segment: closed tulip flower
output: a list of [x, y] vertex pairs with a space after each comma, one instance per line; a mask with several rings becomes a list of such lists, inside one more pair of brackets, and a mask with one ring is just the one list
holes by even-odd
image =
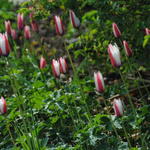
[[108, 52], [110, 59], [111, 63], [113, 66], [114, 67], [120, 67], [121, 65], [121, 61], [119, 48], [118, 47], [116, 43], [115, 45], [109, 44], [108, 48]]
[[5, 34], [1, 34], [0, 32], [0, 55], [4, 56], [8, 56], [10, 51], [10, 47], [7, 35], [5, 32]]
[[5, 21], [5, 29], [8, 35], [11, 35], [11, 25], [10, 21]]
[[61, 74], [62, 73], [66, 73], [67, 71], [67, 64], [65, 59], [61, 57], [60, 57], [59, 61]]
[[123, 43], [126, 55], [128, 56], [132, 56], [132, 52], [133, 53], [131, 48], [130, 48], [128, 44], [124, 39]]
[[32, 21], [34, 14], [34, 10], [32, 9], [35, 9], [31, 6], [29, 7], [30, 13], [29, 12], [29, 17]]
[[17, 16], [17, 21], [18, 29], [21, 30], [23, 29], [24, 25], [23, 19], [24, 17], [22, 16], [24, 15], [19, 13]]
[[113, 104], [113, 108], [115, 113], [115, 117], [116, 115], [118, 117], [123, 115], [124, 110], [122, 101], [119, 99], [114, 99]]
[[104, 86], [104, 80], [102, 75], [101, 72], [100, 72], [95, 73], [94, 71], [94, 78], [96, 89], [98, 92], [104, 92], [105, 87]]
[[70, 17], [70, 19], [72, 24], [74, 28], [78, 28], [80, 25], [80, 21], [73, 11], [71, 10], [69, 11]]
[[121, 33], [116, 23], [113, 23], [112, 25], [114, 36], [117, 38], [121, 36]]
[[17, 35], [16, 30], [12, 29], [11, 30], [11, 35], [14, 40], [18, 39], [17, 38]]
[[24, 29], [24, 36], [26, 39], [30, 39], [31, 38], [31, 34], [30, 27], [26, 25]]
[[145, 29], [145, 33], [146, 35], [150, 35], [150, 29], [146, 28]]
[[58, 34], [59, 35], [63, 35], [64, 33], [64, 29], [61, 18], [58, 16], [54, 16], [55, 26], [57, 35]]
[[3, 114], [7, 112], [7, 107], [5, 99], [2, 97], [1, 96], [0, 103], [0, 113]]
[[52, 68], [53, 74], [55, 77], [59, 77], [60, 75], [60, 65], [58, 61], [54, 59], [52, 61]]
[[46, 64], [46, 61], [44, 57], [41, 57], [40, 62], [40, 69], [41, 69], [45, 68]]
[[32, 21], [31, 24], [32, 29], [35, 33], [36, 32], [39, 30], [38, 25], [35, 21]]

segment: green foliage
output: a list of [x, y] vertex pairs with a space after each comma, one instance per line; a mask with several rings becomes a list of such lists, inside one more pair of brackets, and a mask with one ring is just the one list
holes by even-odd
[[[6, 98], [8, 110], [6, 114], [0, 116], [0, 145], [1, 149], [48, 150], [87, 150], [128, 150], [126, 149], [136, 150], [150, 148], [150, 129], [149, 125], [150, 119], [150, 107], [147, 93], [145, 97], [145, 85], [137, 78], [137, 70], [145, 72], [149, 69], [149, 59], [145, 59], [149, 47], [150, 35], [144, 36], [144, 28], [149, 26], [150, 15], [145, 10], [149, 11], [150, 7], [147, 1], [123, 0], [120, 1], [106, 0], [39, 0], [39, 1], [33, 0], [28, 2], [24, 2], [21, 7], [17, 12], [25, 13], [25, 24], [29, 24], [31, 20], [27, 17], [31, 11], [28, 6], [33, 6], [34, 18], [40, 25], [44, 22], [44, 28], [41, 26], [40, 31], [37, 35], [32, 32], [33, 39], [28, 41], [22, 40], [23, 38], [21, 31], [17, 31], [20, 37], [16, 43], [17, 46], [11, 43], [12, 51], [8, 57], [0, 57], [0, 94]], [[76, 73], [73, 74], [68, 57], [67, 60], [69, 67], [69, 71], [65, 76], [60, 79], [55, 79], [52, 74], [50, 60], [67, 54], [63, 51], [67, 48], [70, 53], [76, 68]], [[121, 82], [119, 71], [111, 66], [108, 56], [107, 51], [108, 44], [116, 42], [120, 46], [122, 65], [120, 68], [125, 83]], [[4, 23], [5, 20], [11, 20], [12, 26], [16, 28], [16, 17], [15, 8], [12, 4], [2, 0], [2, 4], [0, 7], [0, 32], [5, 32]], [[134, 51], [134, 56], [127, 62], [122, 46], [119, 40], [115, 39], [112, 32], [112, 25], [113, 21], [117, 23], [122, 33], [122, 40], [127, 40]], [[95, 91], [94, 87], [93, 72], [100, 70], [106, 78], [105, 94], [100, 94]], [[123, 117], [118, 117], [114, 116], [112, 105], [113, 96], [124, 99], [125, 111]], [[55, 14], [60, 15], [65, 25], [65, 35], [62, 37], [55, 36], [53, 17]], [[69, 21], [69, 17], [68, 13], [69, 9], [73, 9], [81, 21], [81, 25], [79, 29], [73, 29]], [[45, 51], [47, 59], [47, 67], [43, 69], [39, 69], [39, 55], [43, 55], [47, 45], [48, 51]], [[128, 101], [128, 94], [132, 95], [133, 100], [137, 113], [135, 115]], [[125, 126], [131, 145], [129, 144], [124, 131]], [[139, 95], [138, 88], [142, 87], [141, 91], [143, 95]], [[38, 43], [38, 48], [33, 46], [34, 41]], [[119, 140], [115, 132], [114, 126], [118, 132]], [[53, 43], [45, 43], [48, 38]], [[62, 43], [67, 40], [65, 48]], [[47, 30], [44, 36], [42, 29]], [[52, 51], [56, 49], [55, 55]], [[23, 55], [18, 55], [20, 51]], [[52, 52], [51, 57], [48, 54]], [[135, 79], [129, 80], [130, 77]]]

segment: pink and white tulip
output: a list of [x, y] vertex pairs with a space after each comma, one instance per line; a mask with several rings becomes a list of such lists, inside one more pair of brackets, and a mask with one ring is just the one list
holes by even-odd
[[150, 29], [146, 28], [145, 29], [145, 33], [146, 35], [150, 35]]
[[68, 69], [66, 61], [64, 58], [60, 57], [59, 61], [60, 67], [60, 72], [62, 73], [66, 73], [67, 71], [67, 67]]
[[116, 23], [113, 23], [112, 25], [114, 36], [117, 38], [121, 36], [121, 33]]
[[96, 89], [98, 92], [104, 92], [105, 87], [104, 84], [104, 80], [102, 75], [101, 72], [100, 72], [95, 73], [94, 71], [94, 78]]
[[11, 25], [10, 21], [5, 21], [5, 28], [8, 35], [11, 35]]
[[17, 35], [16, 30], [12, 29], [11, 30], [11, 35], [14, 41], [15, 40], [17, 39]]
[[31, 24], [32, 29], [35, 33], [36, 32], [39, 30], [38, 25], [35, 21], [32, 21]]
[[5, 33], [6, 34], [1, 34], [0, 32], [0, 55], [4, 56], [8, 56], [8, 55], [10, 51], [10, 47], [7, 34]]
[[64, 33], [64, 29], [62, 21], [60, 17], [58, 16], [54, 16], [55, 25], [56, 31], [56, 33], [59, 35], [63, 35]]
[[24, 20], [23, 22], [24, 18], [23, 20], [24, 17], [23, 14], [18, 13], [17, 18], [17, 22], [18, 28], [19, 30], [23, 29], [24, 25]]
[[123, 43], [126, 55], [130, 57], [130, 55], [131, 57], [133, 53], [131, 48], [130, 48], [128, 44], [124, 39]]
[[111, 45], [113, 44], [109, 44], [108, 48], [108, 52], [112, 66], [115, 67], [120, 67], [121, 65], [121, 61], [120, 52], [118, 47], [117, 44]]
[[31, 37], [31, 35], [30, 26], [27, 26], [27, 24], [24, 28], [24, 36], [26, 39], [30, 39]]
[[42, 69], [46, 67], [46, 61], [44, 57], [41, 57], [40, 62], [40, 69]]
[[115, 113], [115, 117], [116, 115], [118, 117], [123, 115], [124, 110], [122, 101], [119, 99], [114, 99], [113, 104], [113, 108]]
[[60, 75], [60, 65], [58, 61], [54, 59], [52, 61], [52, 68], [53, 74], [55, 77], [59, 77]]
[[0, 113], [3, 114], [7, 112], [7, 107], [5, 99], [2, 97], [1, 96], [0, 103]]
[[80, 21], [73, 11], [71, 10], [69, 11], [70, 17], [70, 19], [72, 24], [74, 28], [78, 28], [80, 25]]
[[29, 13], [29, 17], [32, 21], [34, 14], [33, 7], [31, 6], [30, 5], [29, 9], [31, 12]]

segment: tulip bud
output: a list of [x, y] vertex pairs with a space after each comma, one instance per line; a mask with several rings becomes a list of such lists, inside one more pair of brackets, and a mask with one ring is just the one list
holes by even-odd
[[38, 29], [38, 24], [34, 21], [32, 21], [31, 24], [32, 30], [35, 32], [37, 32], [39, 28]]
[[2, 97], [1, 96], [0, 103], [0, 113], [3, 114], [7, 112], [7, 107], [5, 99]]
[[71, 10], [69, 11], [70, 17], [70, 19], [72, 24], [74, 28], [78, 28], [80, 25], [80, 19], [79, 21], [78, 17], [76, 17], [75, 13]]
[[114, 67], [120, 67], [121, 65], [121, 61], [119, 48], [118, 47], [116, 43], [115, 45], [109, 44], [108, 48], [108, 52], [110, 59], [111, 63], [113, 66]]
[[123, 115], [124, 110], [122, 101], [119, 99], [114, 99], [113, 104], [113, 108], [115, 112], [115, 116], [117, 116], [118, 117]]
[[30, 26], [28, 26], [26, 25], [24, 29], [24, 36], [26, 39], [30, 39], [31, 37]]
[[29, 13], [29, 17], [32, 21], [34, 13], [33, 11], [33, 7], [31, 6], [30, 5], [29, 9], [31, 12]]
[[0, 55], [7, 56], [8, 56], [8, 55], [10, 51], [10, 47], [7, 35], [5, 32], [5, 34], [1, 34], [0, 32]]
[[13, 29], [11, 29], [11, 35], [14, 40], [16, 40], [17, 39], [17, 35], [15, 30]]
[[145, 31], [146, 35], [150, 35], [150, 29], [146, 28], [145, 27]]
[[95, 73], [94, 71], [94, 78], [96, 89], [98, 92], [104, 92], [105, 87], [104, 86], [104, 80], [102, 75], [101, 72], [100, 72]]
[[121, 33], [116, 23], [114, 23], [112, 24], [114, 36], [117, 38], [121, 36]]
[[20, 12], [17, 16], [17, 22], [18, 28], [19, 30], [23, 29], [24, 25], [23, 20], [23, 14], [20, 14]]
[[63, 35], [64, 33], [64, 28], [62, 22], [62, 21], [59, 16], [54, 16], [55, 26], [57, 35], [58, 34], [59, 35]]
[[59, 77], [60, 73], [60, 65], [58, 61], [54, 59], [52, 61], [52, 68], [53, 74], [55, 77]]
[[132, 56], [132, 52], [133, 53], [131, 48], [130, 48], [128, 44], [124, 39], [123, 43], [126, 55], [128, 56]]
[[41, 69], [45, 68], [46, 64], [46, 61], [44, 57], [41, 57], [40, 62], [40, 69]]
[[67, 71], [67, 64], [65, 59], [61, 57], [60, 57], [59, 61], [60, 67], [60, 72], [62, 73], [66, 73]]
[[11, 35], [11, 25], [10, 21], [5, 21], [5, 28], [8, 35]]

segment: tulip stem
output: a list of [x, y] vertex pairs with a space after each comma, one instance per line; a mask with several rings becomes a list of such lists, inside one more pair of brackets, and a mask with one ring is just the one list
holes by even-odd
[[127, 140], [130, 148], [132, 148], [131, 143], [128, 136], [126, 129], [123, 123], [122, 125], [123, 129]]
[[[126, 60], [128, 64], [128, 66], [130, 70], [131, 73], [133, 69], [132, 70], [132, 65], [130, 65], [134, 63], [131, 63], [129, 58], [127, 56], [124, 50], [124, 54], [126, 58]], [[142, 93], [140, 89], [139, 90], [139, 86], [137, 87], [140, 95], [142, 98]], [[120, 46], [122, 46], [124, 48], [122, 44], [122, 42], [120, 38], [119, 37]], [[145, 88], [149, 96], [149, 92], [147, 88], [145, 87]], [[139, 71], [138, 74], [142, 80], [142, 78], [141, 77]], [[143, 79], [142, 81], [143, 85], [145, 86], [145, 82], [144, 84]], [[144, 102], [145, 104], [145, 99]], [[143, 101], [142, 102], [143, 104]]]
[[78, 74], [73, 63], [71, 56], [65, 42], [64, 41], [65, 48], [67, 52], [71, 65], [75, 76], [74, 79], [76, 79], [77, 82], [80, 87], [81, 92], [81, 96], [84, 101], [86, 109], [86, 110], [88, 113], [88, 115], [86, 116], [89, 121], [91, 121], [89, 116], [90, 114], [90, 112], [85, 99], [84, 92], [82, 88], [81, 84], [79, 80]]
[[68, 57], [71, 64], [72, 70], [73, 68], [74, 75], [76, 75], [75, 66], [74, 65], [70, 54], [65, 42], [64, 41], [65, 48], [67, 52]]
[[141, 75], [139, 71], [137, 71], [138, 74], [141, 79], [142, 82], [147, 93], [149, 96], [149, 91], [143, 80]]
[[[19, 109], [22, 115], [24, 128], [26, 132], [27, 133], [28, 133], [27, 126], [27, 124], [24, 117], [24, 107], [22, 104], [23, 108], [20, 106], [20, 102], [22, 102], [22, 99], [20, 99], [21, 95], [19, 91], [17, 82], [14, 78], [12, 79], [10, 74], [7, 75], [9, 75], [12, 88], [16, 96], [17, 102], [18, 100], [19, 108]], [[15, 76], [14, 73], [14, 71], [13, 71], [11, 66], [8, 60], [6, 57], [6, 64], [7, 62], [9, 66], [10, 65], [9, 68], [11, 68], [10, 72], [11, 71], [13, 75], [14, 76]], [[31, 147], [31, 141], [29, 140], [27, 140], [28, 146], [29, 144], [31, 149], [32, 145]], [[7, 68], [6, 68], [7, 70], [9, 69]]]
[[[120, 141], [120, 138], [116, 128], [113, 123], [113, 121], [111, 117], [110, 116], [111, 115], [107, 109], [106, 109], [109, 116], [110, 121], [111, 121], [112, 126], [119, 141]], [[131, 149], [131, 144], [129, 138], [127, 134], [127, 132], [124, 126], [125, 125], [122, 125], [125, 135]], [[105, 107], [108, 107], [105, 99], [104, 101]], [[104, 98], [104, 95], [103, 96]]]
[[[113, 121], [111, 117], [111, 115], [107, 109], [106, 109], [108, 114], [110, 120], [113, 128], [118, 139], [120, 142], [120, 138], [116, 128], [113, 123]], [[104, 103], [106, 108], [107, 108], [108, 107], [105, 99], [104, 98]], [[104, 97], [104, 95], [102, 96]]]
[[130, 94], [129, 96], [129, 91], [127, 86], [126, 88], [126, 83], [122, 74], [119, 68], [119, 73], [121, 77], [122, 80], [127, 92], [128, 99], [134, 113], [135, 118], [136, 120], [136, 113], [135, 108], [132, 101]]
[[12, 142], [17, 149], [15, 142], [15, 140], [13, 138], [9, 125], [9, 123], [6, 124], [8, 124], [7, 127], [10, 137], [12, 141]]
[[[126, 55], [126, 61], [127, 59], [128, 66], [130, 70], [131, 73], [133, 69], [132, 70], [131, 64], [132, 64], [127, 57]], [[139, 92], [141, 98], [143, 99], [142, 96], [143, 98], [142, 93], [140, 89], [138, 84], [137, 88]], [[142, 100], [143, 105], [146, 104], [145, 100], [144, 98], [144, 104], [143, 102]], [[144, 88], [148, 89], [145, 87], [145, 86], [144, 82], [143, 85], [144, 83]], [[133, 77], [135, 77], [134, 75]], [[138, 73], [139, 73], [139, 72], [138, 71]], [[143, 80], [142, 81], [143, 83]], [[138, 83], [139, 83], [139, 82], [138, 81]]]

